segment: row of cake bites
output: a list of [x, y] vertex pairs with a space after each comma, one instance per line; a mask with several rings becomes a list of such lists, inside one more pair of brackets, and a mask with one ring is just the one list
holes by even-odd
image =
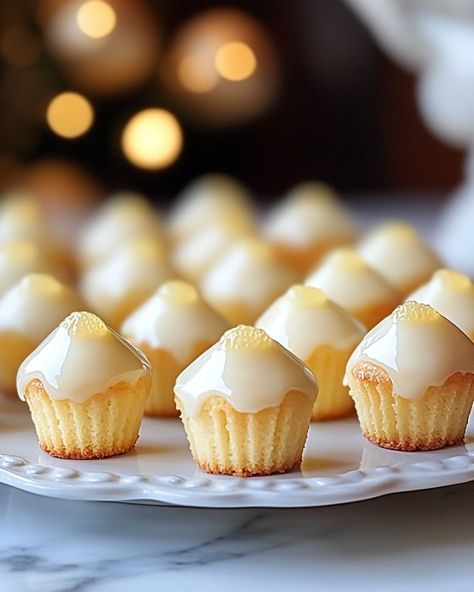
[[[310, 419], [337, 418], [352, 412], [354, 398], [363, 434], [383, 446], [408, 450], [434, 448], [461, 441], [473, 397], [464, 380], [471, 375], [468, 366], [474, 322], [473, 287], [468, 277], [442, 269], [413, 296], [432, 305], [445, 316], [423, 313], [421, 305], [406, 305], [389, 315], [407, 292], [428, 278], [441, 265], [433, 252], [407, 224], [384, 225], [355, 248], [334, 248], [355, 238], [353, 228], [334, 196], [318, 183], [299, 186], [264, 224], [265, 241], [254, 236], [253, 218], [239, 186], [231, 182], [226, 193], [220, 177], [221, 191], [210, 191], [209, 179], [199, 181], [187, 193], [171, 218], [166, 239], [151, 208], [137, 197], [123, 196], [107, 203], [84, 230], [76, 258], [82, 271], [80, 296], [52, 277], [37, 273], [27, 275], [6, 291], [0, 304], [0, 342], [5, 353], [0, 378], [5, 389], [11, 388], [18, 366], [25, 357], [18, 376], [19, 393], [28, 401], [43, 449], [59, 457], [92, 458], [123, 452], [134, 446], [143, 413], [160, 416], [175, 415], [179, 408], [195, 460], [206, 471], [244, 475], [284, 472], [299, 465]], [[415, 404], [424, 410], [426, 392], [436, 387], [451, 394], [453, 376], [458, 378], [465, 397], [462, 408], [455, 395], [447, 397], [448, 406], [457, 404], [456, 413], [446, 414], [445, 406], [438, 419], [412, 419]], [[397, 338], [408, 334], [415, 344], [431, 326], [433, 336], [423, 342], [423, 359], [428, 358], [420, 391], [400, 390], [398, 378], [420, 367], [418, 349]], [[451, 365], [441, 364], [439, 335], [449, 348], [446, 325], [466, 351], [464, 363], [455, 353]], [[123, 338], [91, 313], [74, 313], [28, 355], [67, 313], [87, 308], [99, 313]], [[359, 342], [359, 356], [346, 377], [352, 397], [342, 383], [348, 358]], [[191, 283], [175, 279], [167, 252], [182, 274], [199, 285], [200, 293]], [[380, 334], [382, 323], [364, 339], [365, 330], [384, 318], [390, 329]], [[195, 256], [200, 265], [186, 273], [182, 262]], [[392, 398], [411, 407], [394, 415]], [[436, 421], [448, 418], [454, 423], [440, 432]], [[409, 354], [399, 363], [397, 352], [401, 343]], [[375, 341], [386, 345], [368, 350], [361, 345]], [[237, 323], [255, 324], [259, 329], [242, 326], [223, 332]], [[296, 283], [315, 263], [304, 284]], [[365, 384], [361, 397], [356, 386]]]

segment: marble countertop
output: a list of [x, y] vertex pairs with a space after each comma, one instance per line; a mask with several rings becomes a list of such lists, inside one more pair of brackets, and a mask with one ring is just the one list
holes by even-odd
[[440, 489], [393, 495], [369, 501], [325, 508], [280, 510], [254, 509], [210, 510], [88, 502], [71, 502], [35, 496], [0, 485], [0, 591], [79, 592], [175, 590], [240, 591], [246, 586], [253, 590], [287, 591], [291, 589], [363, 592], [384, 591], [431, 592], [452, 589], [458, 592], [471, 592], [473, 588], [472, 561], [474, 554], [474, 483]]

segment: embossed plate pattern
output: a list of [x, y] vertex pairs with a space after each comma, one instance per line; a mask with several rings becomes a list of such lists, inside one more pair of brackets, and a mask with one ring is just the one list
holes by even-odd
[[287, 507], [320, 506], [357, 501], [391, 493], [437, 487], [474, 480], [474, 425], [469, 429], [465, 445], [432, 452], [406, 453], [384, 450], [370, 444], [361, 437], [356, 418], [312, 425], [301, 472], [281, 476], [244, 479], [222, 476], [209, 476], [196, 469], [190, 456], [182, 427], [178, 420], [145, 420], [137, 448], [127, 455], [96, 461], [76, 461], [55, 459], [40, 451], [28, 411], [23, 404], [15, 402], [0, 402], [0, 482], [32, 493], [73, 500], [122, 501], [207, 507]]

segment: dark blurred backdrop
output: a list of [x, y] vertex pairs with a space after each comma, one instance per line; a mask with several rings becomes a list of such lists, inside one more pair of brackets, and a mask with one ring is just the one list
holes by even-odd
[[[118, 91], [96, 90], [90, 82], [84, 83], [75, 75], [75, 58], [63, 57], [51, 32], [56, 26], [68, 43], [67, 27], [57, 16], [67, 2], [53, 1], [1, 0], [2, 74], [0, 90], [1, 162], [3, 180], [38, 158], [60, 157], [71, 160], [95, 174], [108, 190], [130, 187], [161, 198], [173, 195], [191, 178], [211, 170], [232, 173], [261, 195], [278, 195], [298, 181], [311, 178], [323, 179], [342, 191], [359, 192], [386, 190], [445, 190], [454, 186], [460, 175], [461, 154], [439, 143], [423, 126], [417, 112], [412, 78], [383, 55], [363, 26], [341, 0], [252, 1], [244, 0], [225, 3], [256, 18], [273, 42], [274, 50], [265, 64], [265, 46], [257, 68], [276, 69], [277, 74], [261, 84], [274, 85], [273, 97], [253, 115], [251, 107], [236, 117], [226, 115], [218, 124], [201, 107], [169, 82], [173, 47], [180, 44], [180, 31], [191, 20], [222, 4], [214, 1], [164, 0], [131, 3], [130, 24], [135, 9], [142, 10], [143, 38], [152, 40], [137, 62], [152, 58], [149, 71], [137, 82]], [[120, 150], [120, 128], [138, 110], [155, 106], [170, 110], [182, 125], [184, 141], [182, 152], [173, 164], [160, 170], [147, 170], [133, 166]], [[44, 114], [51, 97], [65, 90], [78, 91], [88, 98], [96, 112], [92, 129], [77, 139], [63, 139], [47, 127]], [[115, 10], [119, 24], [122, 13], [127, 21], [127, 1], [109, 2]], [[203, 44], [213, 36], [203, 28]], [[225, 25], [213, 23], [219, 35]], [[255, 53], [259, 61], [258, 38]]]

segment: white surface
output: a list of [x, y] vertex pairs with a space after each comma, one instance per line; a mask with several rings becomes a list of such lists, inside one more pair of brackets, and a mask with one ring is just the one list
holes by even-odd
[[147, 592], [166, 591], [241, 592], [245, 589], [278, 592], [348, 592], [436, 592], [441, 591], [472, 592], [472, 558], [474, 554], [474, 541], [472, 532], [474, 484], [391, 496], [356, 504], [313, 509], [261, 510], [254, 509], [212, 510], [74, 502], [44, 498], [0, 486], [0, 592]]
[[470, 433], [465, 445], [432, 452], [406, 453], [384, 450], [370, 444], [361, 437], [356, 419], [313, 424], [306, 449], [301, 472], [278, 476], [247, 479], [207, 475], [197, 470], [189, 454], [181, 423], [177, 420], [145, 419], [138, 447], [127, 455], [94, 461], [79, 461], [55, 459], [40, 451], [27, 408], [16, 402], [2, 402], [0, 413], [0, 482], [34, 493], [67, 499], [106, 501], [149, 501], [168, 504], [208, 507], [293, 507], [330, 505], [376, 497], [388, 493], [428, 488], [474, 480], [474, 428]]

